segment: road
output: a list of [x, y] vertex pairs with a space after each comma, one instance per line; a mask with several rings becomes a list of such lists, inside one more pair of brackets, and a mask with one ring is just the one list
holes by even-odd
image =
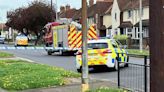
[[[45, 50], [6, 50], [4, 51], [9, 52], [15, 54], [15, 56], [26, 58], [34, 61], [38, 63], [45, 64], [52, 66], [62, 67], [63, 68], [67, 70], [75, 71], [76, 73], [75, 62], [75, 56], [65, 56], [55, 55], [55, 54], [50, 56], [48, 55], [47, 54]], [[120, 72], [120, 80], [121, 86], [123, 86], [135, 89], [144, 89], [144, 68], [143, 66], [133, 65], [129, 65], [129, 67], [127, 68], [122, 68]], [[103, 80], [107, 81], [111, 81], [112, 82], [117, 83], [117, 72], [115, 71], [94, 71], [89, 74], [90, 78], [95, 79]], [[131, 63], [140, 64], [144, 64], [144, 59], [138, 58], [130, 57], [129, 62]], [[2, 46], [4, 45], [0, 45], [0, 47]]]

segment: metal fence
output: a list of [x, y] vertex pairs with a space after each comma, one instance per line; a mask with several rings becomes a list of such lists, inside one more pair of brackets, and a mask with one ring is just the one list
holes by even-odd
[[[129, 59], [129, 61], [132, 61], [127, 63], [125, 62], [120, 62], [120, 61], [118, 61], [117, 66], [118, 66], [118, 86], [119, 88], [124, 88], [125, 89], [131, 90], [132, 92], [150, 92], [150, 66], [149, 66], [149, 63], [150, 63], [147, 56], [140, 56], [138, 55], [139, 57], [142, 58], [143, 61], [140, 62], [138, 61], [136, 64], [135, 62], [132, 62], [133, 61], [133, 58], [131, 59], [131, 57], [128, 58]], [[120, 65], [122, 64], [123, 66], [125, 63], [128, 64], [128, 68], [123, 68]], [[133, 57], [135, 56], [136, 57], [136, 55], [133, 55]], [[119, 54], [118, 54], [118, 58], [119, 58]], [[132, 55], [129, 55], [129, 56], [132, 56]], [[120, 59], [117, 59], [120, 60]]]

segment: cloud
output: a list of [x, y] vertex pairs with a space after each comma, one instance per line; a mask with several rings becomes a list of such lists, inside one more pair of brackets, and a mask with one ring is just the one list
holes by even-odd
[[6, 5], [0, 5], [0, 10], [8, 9], [9, 7]]

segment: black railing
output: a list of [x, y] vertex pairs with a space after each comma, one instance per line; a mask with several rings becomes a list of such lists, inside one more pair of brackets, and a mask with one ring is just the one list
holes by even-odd
[[[127, 89], [132, 91], [143, 92], [149, 92], [150, 90], [150, 66], [148, 64], [149, 60], [148, 62], [148, 57], [146, 56], [141, 55], [128, 55], [129, 57], [129, 62], [123, 62], [119, 61], [121, 59], [119, 59], [120, 57], [118, 53], [117, 55], [118, 57], [117, 61], [119, 62], [117, 63], [118, 71], [118, 87], [121, 88]], [[128, 64], [128, 67], [126, 68], [121, 68], [123, 67]], [[138, 56], [141, 58], [134, 58], [134, 56], [136, 57]], [[134, 60], [137, 59], [139, 60]]]

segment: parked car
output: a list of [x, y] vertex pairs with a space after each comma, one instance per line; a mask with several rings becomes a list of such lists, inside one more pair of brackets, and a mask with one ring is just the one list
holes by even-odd
[[23, 34], [20, 34], [16, 36], [15, 45], [16, 46], [28, 46], [28, 37]]
[[5, 37], [1, 37], [0, 35], [0, 43], [3, 44], [5, 43]]
[[[120, 48], [117, 42], [113, 39], [100, 39], [98, 40], [89, 40], [88, 43], [88, 65], [90, 69], [90, 67], [94, 68], [95, 66], [98, 67], [106, 66], [108, 68], [114, 68], [116, 70], [118, 69], [117, 64], [117, 62], [118, 58], [117, 53], [121, 53], [119, 55], [119, 62], [123, 62], [119, 64], [121, 65], [119, 66], [123, 67], [127, 67], [128, 65], [128, 56], [126, 51], [125, 50], [125, 49]], [[80, 49], [76, 54], [76, 67], [78, 72], [81, 72], [82, 66], [82, 52]], [[104, 69], [102, 68], [97, 68], [100, 69]]]

